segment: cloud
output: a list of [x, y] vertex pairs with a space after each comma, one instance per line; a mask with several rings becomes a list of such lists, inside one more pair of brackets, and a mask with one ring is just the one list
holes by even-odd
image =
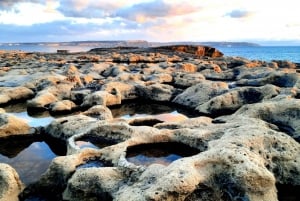
[[77, 17], [96, 18], [107, 17], [112, 15], [116, 10], [125, 5], [129, 5], [133, 4], [127, 3], [131, 1], [119, 0], [109, 0], [111, 1], [104, 0], [100, 0], [96, 1], [92, 0], [61, 0], [60, 3], [60, 7], [57, 9], [67, 17]]
[[25, 2], [17, 4], [16, 4], [10, 8], [12, 9], [6, 10], [0, 10], [0, 24], [7, 24], [25, 26], [29, 26], [35, 24], [52, 22], [53, 21], [61, 20], [65, 17], [59, 13], [54, 9], [56, 8], [58, 4], [53, 3], [50, 1], [46, 1], [44, 5], [35, 3]]
[[2, 10], [11, 9], [15, 4], [22, 3], [39, 3], [44, 4], [42, 3], [46, 1], [38, 0], [1, 0], [0, 3], [0, 10]]
[[116, 15], [121, 17], [124, 18], [142, 23], [146, 21], [146, 20], [164, 17], [178, 16], [193, 13], [200, 10], [199, 9], [199, 8], [187, 3], [181, 4], [169, 4], [162, 0], [156, 0], [154, 1], [135, 4], [129, 7], [122, 8], [117, 11]]
[[28, 42], [51, 41], [65, 41], [88, 40], [114, 40], [123, 38], [124, 39], [135, 39], [144, 35], [143, 30], [148, 28], [145, 26], [140, 27], [135, 23], [118, 19], [100, 23], [102, 24], [90, 23], [78, 23], [68, 20], [50, 22], [48, 23], [34, 24], [30, 26], [22, 26], [7, 24], [0, 24], [0, 30], [6, 30], [0, 32], [0, 42]]
[[226, 14], [226, 16], [228, 16], [232, 18], [246, 18], [250, 16], [251, 14], [252, 16], [252, 12], [244, 10], [232, 10], [231, 12]]

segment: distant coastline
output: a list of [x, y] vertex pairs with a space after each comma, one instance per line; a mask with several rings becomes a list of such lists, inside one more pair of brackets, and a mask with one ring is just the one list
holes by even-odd
[[60, 42], [37, 42], [27, 43], [29, 42], [23, 43], [0, 43], [0, 49], [2, 45], [3, 46], [47, 46], [51, 47], [68, 46], [79, 46], [96, 47], [96, 46], [105, 48], [121, 46], [143, 47], [152, 47], [170, 45], [183, 45], [181, 44], [190, 45], [199, 45], [212, 46], [233, 47], [253, 47], [260, 46], [259, 44], [246, 42], [193, 42], [189, 41], [183, 42], [150, 42], [143, 40], [117, 40], [115, 41], [82, 41]]

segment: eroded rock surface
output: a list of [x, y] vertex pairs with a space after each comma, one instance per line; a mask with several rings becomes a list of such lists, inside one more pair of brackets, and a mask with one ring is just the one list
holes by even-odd
[[[53, 137], [64, 142], [67, 148], [67, 155], [54, 158], [46, 173], [35, 183], [28, 185], [24, 190], [17, 188], [21, 200], [31, 199], [66, 200], [113, 200], [124, 201], [135, 200], [221, 201], [239, 200], [250, 201], [275, 201], [279, 199], [277, 185], [291, 186], [299, 190], [300, 182], [300, 147], [299, 143], [300, 127], [300, 94], [300, 75], [296, 64], [286, 61], [253, 61], [238, 57], [223, 57], [219, 51], [213, 48], [186, 46], [162, 47], [163, 48], [138, 49], [134, 48], [96, 49], [90, 52], [61, 55], [40, 53], [30, 54], [19, 52], [1, 52], [1, 58], [7, 66], [0, 66], [0, 105], [27, 99], [27, 108], [35, 111], [46, 110], [52, 113], [77, 113], [53, 120], [51, 124], [40, 130], [43, 135]], [[183, 108], [187, 108], [197, 115], [192, 118], [177, 113], [148, 115], [140, 117], [114, 118], [111, 111], [117, 106], [127, 101], [142, 101], [147, 105], [151, 102], [177, 105]], [[176, 144], [182, 144], [196, 150], [192, 155], [175, 158], [171, 156], [171, 161], [165, 162], [160, 159], [167, 157], [157, 150], [153, 151], [163, 156], [157, 157], [146, 151], [144, 155], [137, 155], [136, 160], [147, 160], [148, 155], [155, 158], [154, 162], [140, 165], [129, 160], [129, 151], [137, 146], [139, 150], [160, 143], [171, 143], [174, 149], [182, 149]], [[0, 109], [0, 136], [25, 134], [31, 130], [29, 126]], [[6, 196], [8, 191], [2, 192], [0, 187], [0, 196]], [[11, 171], [5, 168], [5, 176]], [[16, 94], [11, 94], [11, 90], [16, 90]], [[0, 165], [0, 184], [2, 170]]]
[[0, 200], [2, 201], [6, 201], [10, 200], [12, 201], [16, 201], [20, 200], [18, 198], [19, 193], [21, 193], [24, 187], [24, 186], [20, 180], [18, 175], [16, 171], [10, 166], [6, 164], [0, 163]]

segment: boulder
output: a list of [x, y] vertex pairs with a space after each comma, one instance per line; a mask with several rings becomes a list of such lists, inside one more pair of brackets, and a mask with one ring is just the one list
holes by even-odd
[[34, 130], [28, 125], [26, 121], [22, 119], [9, 114], [4, 113], [0, 113], [0, 137], [4, 137], [12, 135], [18, 135], [29, 134], [33, 134], [34, 132]]
[[121, 104], [121, 99], [122, 101], [121, 94], [118, 90], [114, 88], [111, 93], [110, 93], [106, 91], [98, 91], [88, 95], [84, 98], [83, 102], [81, 105], [81, 107], [90, 107], [96, 105], [101, 105], [108, 106], [117, 105]]
[[111, 92], [116, 91], [120, 92], [122, 101], [123, 100], [128, 100], [137, 98], [137, 94], [135, 88], [136, 87], [132, 84], [121, 82], [110, 82], [106, 84], [104, 84], [101, 88], [101, 90], [106, 91], [110, 93]]
[[292, 99], [287, 97], [280, 100], [271, 100], [260, 103], [258, 103], [251, 105], [246, 105], [240, 108], [234, 115], [240, 116], [241, 115], [261, 119], [270, 123], [277, 125], [279, 129], [285, 132], [299, 142], [300, 142], [300, 99]]
[[208, 101], [212, 98], [228, 91], [228, 84], [224, 82], [215, 82], [203, 80], [199, 83], [188, 88], [182, 93], [176, 96], [173, 102], [178, 104], [192, 108], [196, 108], [199, 105], [204, 103]]
[[279, 94], [279, 89], [273, 85], [265, 85], [267, 86], [260, 87], [254, 88], [256, 87], [250, 87], [236, 88], [228, 92], [212, 98], [208, 101], [204, 103], [197, 106], [196, 109], [198, 112], [215, 116], [222, 115], [235, 112], [237, 110], [241, 107], [246, 104], [251, 104], [263, 101], [264, 100], [271, 99]]
[[259, 74], [259, 78], [249, 79], [244, 79], [242, 78], [235, 83], [238, 85], [245, 86], [262, 86], [268, 84], [272, 84], [281, 87], [293, 87], [297, 82], [300, 78], [299, 74], [293, 73], [277, 72], [273, 72], [271, 73], [270, 73], [265, 76], [262, 76], [265, 74]]
[[88, 132], [93, 126], [95, 124], [96, 120], [95, 118], [90, 117], [80, 114], [78, 115], [74, 115], [69, 117], [65, 117], [53, 120], [46, 128], [46, 134], [57, 139], [63, 140], [67, 140], [70, 137], [76, 134]]
[[105, 106], [101, 105], [96, 105], [90, 108], [86, 111], [81, 114], [95, 118], [97, 118], [99, 120], [109, 120], [113, 119], [112, 113], [111, 113], [110, 109]]
[[138, 96], [139, 97], [147, 100], [156, 101], [169, 101], [174, 97], [175, 91], [174, 87], [170, 86], [172, 85], [163, 84], [155, 83], [157, 84], [143, 85], [136, 85], [136, 89]]
[[175, 86], [181, 88], [185, 88], [190, 87], [199, 83], [204, 80], [205, 80], [205, 77], [200, 73], [187, 73], [177, 72], [173, 74], [174, 79], [175, 83], [174, 81]]
[[20, 180], [18, 173], [10, 166], [6, 164], [0, 163], [0, 200], [3, 201], [19, 201], [18, 195], [20, 194], [24, 187], [24, 186]]
[[13, 101], [19, 101], [28, 99], [34, 96], [34, 92], [31, 90], [25, 87], [3, 87], [5, 88], [0, 88], [0, 105], [2, 104], [6, 104]]
[[61, 100], [63, 101], [54, 102], [56, 103], [51, 103], [49, 107], [50, 111], [50, 112], [55, 113], [66, 113], [74, 111], [77, 107], [75, 103], [69, 100]]

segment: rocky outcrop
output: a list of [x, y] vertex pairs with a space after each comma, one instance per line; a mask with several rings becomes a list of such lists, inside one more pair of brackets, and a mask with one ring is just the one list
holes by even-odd
[[196, 108], [199, 105], [204, 103], [208, 101], [212, 98], [228, 91], [228, 84], [224, 82], [214, 82], [203, 80], [197, 84], [192, 86], [188, 88], [182, 93], [176, 96], [173, 102], [182, 105], [192, 108]]
[[248, 87], [233, 89], [228, 92], [218, 96], [212, 98], [208, 101], [204, 103], [197, 106], [196, 110], [203, 114], [218, 116], [234, 112], [244, 105], [256, 103], [265, 100], [273, 98], [279, 94], [279, 89], [272, 85], [268, 85], [261, 87], [257, 88], [253, 87]]
[[214, 58], [217, 57], [221, 57], [224, 55], [220, 51], [214, 48], [206, 46], [198, 46], [180, 45], [177, 45], [173, 46], [165, 46], [156, 48], [154, 49], [161, 50], [171, 50], [173, 51], [187, 53], [192, 54], [196, 56], [206, 56]]
[[[27, 98], [27, 109], [46, 110], [52, 113], [70, 114], [64, 117], [55, 119], [47, 126], [37, 129], [41, 135], [63, 143], [66, 155], [56, 157], [41, 178], [34, 183], [28, 185], [20, 194], [20, 200], [40, 199], [51, 200], [133, 200], [224, 201], [235, 200], [264, 201], [283, 200], [280, 187], [299, 189], [300, 183], [299, 105], [300, 83], [298, 66], [292, 62], [282, 61], [267, 62], [236, 57], [222, 57], [216, 50], [195, 46], [167, 46], [169, 47], [142, 49], [130, 48], [103, 49], [88, 53], [57, 54], [39, 53], [26, 54], [22, 53], [0, 53], [2, 61], [0, 72], [0, 97], [9, 103]], [[0, 109], [0, 136], [26, 134], [32, 131], [26, 123], [6, 113], [15, 107]], [[10, 174], [10, 169], [6, 167], [3, 174], [0, 164], [0, 185], [2, 185], [1, 175]], [[165, 105], [174, 106], [169, 108], [167, 113], [159, 113]], [[0, 196], [7, 196], [8, 191], [2, 191], [7, 187], [0, 187]], [[190, 112], [181, 114], [186, 108]], [[292, 192], [299, 197], [296, 190]], [[16, 88], [18, 93], [12, 94]], [[30, 115], [35, 111], [29, 110]]]
[[20, 101], [28, 99], [33, 97], [34, 96], [34, 92], [31, 90], [25, 87], [6, 87], [4, 88], [0, 88], [0, 105], [2, 104], [6, 104], [15, 101]]
[[24, 187], [24, 186], [20, 180], [18, 175], [16, 171], [10, 166], [6, 164], [0, 163], [0, 200], [3, 201], [8, 201], [8, 200], [13, 201], [17, 201], [19, 200], [18, 196], [20, 192], [21, 193]]
[[9, 114], [4, 113], [0, 113], [0, 137], [4, 137], [12, 135], [29, 134], [31, 134], [35, 132], [27, 123], [26, 121], [22, 119]]

